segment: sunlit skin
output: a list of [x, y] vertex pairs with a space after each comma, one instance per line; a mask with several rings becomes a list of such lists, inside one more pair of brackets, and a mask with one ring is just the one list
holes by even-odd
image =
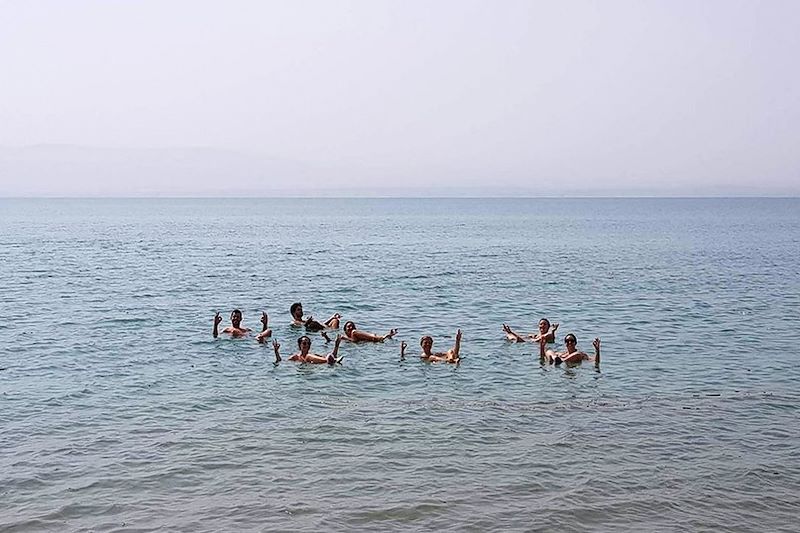
[[[430, 362], [444, 362], [454, 364], [458, 364], [461, 359], [459, 355], [462, 337], [462, 332], [459, 328], [456, 333], [454, 347], [445, 352], [433, 352], [433, 339], [429, 336], [423, 336], [420, 341], [420, 345], [422, 349], [420, 357], [423, 361]], [[401, 344], [401, 352], [400, 356], [401, 360], [405, 360], [405, 351], [407, 348], [407, 344], [404, 340]]]
[[523, 342], [530, 341], [535, 343], [539, 342], [540, 338], [544, 337], [547, 343], [555, 343], [555, 335], [559, 325], [559, 323], [551, 324], [547, 318], [541, 318], [538, 324], [538, 332], [535, 334], [529, 334], [525, 337], [515, 332], [507, 325], [503, 323], [503, 330], [506, 334], [507, 340], [513, 342]]
[[354, 322], [350, 321], [345, 323], [343, 330], [344, 332], [344, 339], [350, 342], [356, 343], [361, 342], [383, 342], [384, 340], [391, 339], [398, 333], [398, 329], [391, 329], [386, 335], [379, 335], [359, 330], [357, 328]]
[[[231, 326], [225, 328], [220, 332], [218, 328], [222, 320], [221, 316], [218, 312], [215, 314], [212, 334], [214, 338], [218, 337], [220, 333], [230, 334], [234, 338], [240, 338], [248, 335], [253, 330], [241, 326], [242, 318], [242, 313], [238, 310], [234, 310], [231, 314], [230, 318], [231, 322]], [[268, 316], [266, 312], [262, 312], [260, 320], [262, 325], [262, 329], [256, 337], [257, 342], [262, 342], [271, 336], [272, 332], [268, 325]]]
[[303, 318], [304, 311], [301, 303], [293, 303], [289, 310], [292, 317], [292, 326], [304, 326], [311, 331], [319, 331], [326, 328], [331, 329], [338, 329], [340, 325], [341, 314], [335, 313], [327, 320], [323, 323], [314, 320], [313, 316], [308, 316], [307, 318]]
[[[252, 329], [241, 327], [242, 318], [242, 314], [240, 310], [237, 309], [232, 311], [230, 316], [231, 326], [224, 328], [221, 333], [229, 334], [235, 338], [246, 336]], [[219, 312], [216, 312], [214, 318], [212, 334], [214, 338], [218, 337], [220, 333], [218, 329], [222, 319]]]
[[595, 338], [592, 344], [596, 353], [593, 357], [577, 349], [577, 339], [574, 334], [570, 333], [565, 336], [564, 340], [566, 347], [566, 351], [561, 352], [550, 350], [545, 350], [546, 341], [542, 338], [539, 342], [540, 350], [540, 362], [546, 361], [558, 365], [563, 362], [569, 365], [579, 363], [583, 361], [593, 361], [598, 368], [600, 361], [600, 352], [601, 342], [599, 338]]
[[[312, 342], [310, 338], [304, 335], [298, 338], [298, 351], [289, 357], [288, 360], [302, 363], [317, 364], [331, 364], [340, 363], [344, 356], [338, 356], [338, 351], [342, 339], [341, 335], [337, 335], [332, 352], [326, 355], [315, 354], [310, 352]], [[277, 340], [273, 340], [273, 347], [275, 355], [275, 363], [279, 363], [282, 359], [280, 355], [280, 345]]]

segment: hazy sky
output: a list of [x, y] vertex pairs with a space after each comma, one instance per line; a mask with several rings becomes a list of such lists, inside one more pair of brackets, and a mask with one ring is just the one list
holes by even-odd
[[[0, 1], [0, 194], [84, 194], [99, 180], [109, 194], [219, 190], [241, 180], [241, 189], [265, 191], [299, 183], [304, 187], [474, 187], [551, 192], [590, 191], [720, 192], [774, 194], [800, 194], [800, 1], [462, 1], [263, 1]], [[132, 172], [149, 172], [136, 190], [136, 175], [106, 173], [104, 165], [116, 166], [128, 161]], [[45, 144], [67, 144], [81, 148], [57, 155]], [[151, 162], [150, 149], [166, 149]], [[233, 176], [224, 167], [235, 159]]]

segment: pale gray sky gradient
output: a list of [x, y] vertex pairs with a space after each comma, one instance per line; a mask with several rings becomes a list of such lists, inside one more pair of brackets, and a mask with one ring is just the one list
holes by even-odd
[[278, 190], [459, 188], [497, 194], [800, 194], [800, 1], [779, 1], [381, 1], [34, 1], [0, 1], [0, 195], [265, 194]]

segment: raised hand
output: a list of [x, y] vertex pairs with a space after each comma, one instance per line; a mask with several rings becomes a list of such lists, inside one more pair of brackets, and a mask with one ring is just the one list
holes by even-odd
[[460, 342], [462, 338], [462, 330], [460, 329], [458, 329], [456, 335], [456, 342]]
[[596, 353], [599, 353], [601, 344], [601, 342], [599, 338], [595, 338], [592, 344], [594, 348]]
[[504, 323], [502, 326], [504, 332], [509, 333], [510, 335], [511, 331], [510, 327], [506, 324]]
[[273, 346], [275, 357], [275, 363], [277, 363], [281, 361], [281, 356], [280, 358], [279, 350], [281, 345], [276, 341], [278, 340], [273, 340]]
[[389, 333], [383, 338], [385, 339], [390, 339], [394, 337], [398, 332], [398, 329], [394, 328], [395, 329], [391, 329]]
[[558, 323], [553, 323], [551, 327], [552, 332], [555, 333], [557, 330], [560, 324]]
[[221, 317], [219, 312], [216, 312], [214, 318], [214, 324], [218, 326], [222, 321], [222, 317]]
[[262, 312], [262, 315], [260, 320], [264, 327], [265, 330], [268, 326], [268, 316], [266, 312]]
[[407, 349], [407, 345], [408, 346], [406, 341], [401, 341], [400, 350], [400, 354], [401, 360], [403, 360], [405, 356], [405, 350]]

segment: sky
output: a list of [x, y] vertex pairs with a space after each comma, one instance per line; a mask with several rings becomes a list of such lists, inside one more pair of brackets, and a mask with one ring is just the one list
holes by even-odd
[[0, 0], [0, 196], [205, 196], [338, 193], [356, 195], [451, 194], [487, 196], [612, 195], [800, 195], [800, 1], [782, 1], [534, 1], [407, 0], [315, 1], [8, 1]]

